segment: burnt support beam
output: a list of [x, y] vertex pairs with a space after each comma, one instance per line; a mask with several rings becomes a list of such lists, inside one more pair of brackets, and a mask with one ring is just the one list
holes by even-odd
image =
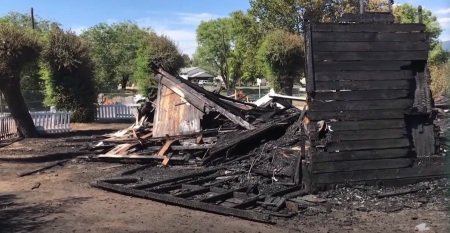
[[229, 208], [201, 202], [192, 201], [177, 197], [148, 192], [141, 190], [137, 190], [115, 185], [102, 182], [94, 182], [89, 185], [94, 187], [103, 189], [114, 192], [131, 196], [143, 198], [165, 203], [198, 210], [225, 215], [237, 217], [254, 221], [274, 224], [270, 220], [270, 215], [257, 212]]

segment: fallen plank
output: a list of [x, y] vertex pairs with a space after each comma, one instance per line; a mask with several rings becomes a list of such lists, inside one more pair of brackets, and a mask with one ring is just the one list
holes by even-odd
[[375, 150], [353, 151], [347, 151], [335, 153], [325, 152], [321, 152], [313, 155], [311, 159], [313, 163], [326, 162], [350, 161], [355, 160], [364, 160], [385, 159], [402, 158], [409, 157], [411, 152], [409, 149], [387, 149], [385, 150]]
[[425, 189], [425, 187], [415, 187], [413, 188], [401, 189], [393, 191], [382, 193], [377, 194], [377, 197], [380, 198], [396, 196], [412, 193], [418, 192], [419, 191]]
[[[130, 159], [149, 160], [158, 160], [156, 161], [162, 160], [160, 161], [164, 160], [165, 157], [164, 156], [152, 155], [143, 155], [131, 154], [123, 155], [113, 154], [111, 155], [103, 154], [96, 157], [99, 159]], [[178, 157], [176, 158], [171, 158], [172, 160], [177, 161], [183, 161], [185, 160], [184, 157]]]
[[360, 171], [373, 170], [386, 169], [399, 168], [410, 167], [413, 163], [413, 159], [403, 158], [397, 159], [384, 159], [372, 160], [350, 161], [341, 161], [339, 162], [335, 161], [331, 162], [313, 163], [312, 167], [313, 173], [331, 173], [349, 171]]
[[162, 148], [158, 151], [157, 155], [159, 156], [163, 156], [172, 144], [176, 141], [178, 140], [167, 140]]
[[132, 189], [103, 182], [93, 182], [91, 186], [122, 194], [138, 197], [144, 198], [164, 203], [200, 210], [220, 214], [232, 216], [255, 221], [267, 223], [270, 223], [270, 215], [257, 212], [230, 208], [220, 206], [202, 202], [187, 200], [179, 197], [175, 197], [167, 195], [149, 192], [141, 190]]
[[21, 177], [29, 175], [46, 170], [52, 168], [56, 166], [61, 165], [69, 161], [68, 159], [64, 160], [63, 160], [50, 163], [42, 167], [26, 171], [20, 172], [17, 173], [18, 176]]
[[146, 183], [133, 186], [129, 187], [131, 188], [136, 189], [143, 189], [152, 188], [158, 186], [162, 184], [178, 181], [188, 179], [195, 177], [206, 175], [217, 172], [218, 171], [222, 169], [223, 168], [213, 168], [211, 169], [207, 169], [200, 172], [197, 172], [185, 175], [186, 176], [181, 176], [167, 179], [159, 181], [151, 182]]

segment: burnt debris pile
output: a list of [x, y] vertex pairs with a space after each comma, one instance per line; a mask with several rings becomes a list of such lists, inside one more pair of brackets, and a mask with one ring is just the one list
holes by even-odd
[[[258, 221], [269, 222], [271, 217], [288, 217], [301, 213], [310, 214], [325, 213], [341, 207], [363, 211], [395, 211], [405, 208], [418, 208], [424, 204], [444, 205], [448, 189], [447, 180], [433, 180], [448, 176], [449, 132], [449, 99], [444, 96], [433, 99], [429, 88], [430, 76], [426, 65], [429, 48], [424, 24], [394, 24], [388, 14], [381, 15], [371, 14], [373, 20], [354, 22], [367, 16], [348, 17], [342, 23], [323, 23], [305, 22], [306, 72], [306, 97], [283, 96], [272, 92], [254, 102], [246, 102], [208, 91], [188, 81], [170, 74], [156, 64], [151, 64], [158, 86], [156, 98], [146, 105], [152, 119], [137, 119], [135, 124], [129, 128], [91, 141], [89, 149], [96, 154], [86, 158], [92, 161], [107, 161], [141, 163], [146, 164], [113, 177], [92, 182], [93, 186], [116, 192], [181, 206]], [[293, 106], [291, 101], [301, 101], [305, 107], [301, 109]]]

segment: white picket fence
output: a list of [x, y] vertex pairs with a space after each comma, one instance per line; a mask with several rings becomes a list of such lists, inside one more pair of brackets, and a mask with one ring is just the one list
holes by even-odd
[[[45, 111], [43, 112], [29, 112], [32, 118], [36, 127], [41, 129], [48, 133], [58, 133], [70, 131], [70, 121], [71, 113], [64, 111]], [[110, 121], [128, 119], [135, 119], [139, 104], [116, 104], [112, 105], [97, 105], [97, 120], [108, 120]], [[4, 114], [0, 113], [0, 139], [16, 138], [17, 128], [14, 120], [9, 113]]]
[[8, 116], [4, 114], [3, 114], [1, 115], [0, 116], [0, 140], [5, 139], [12, 138], [16, 136], [17, 130], [16, 125], [13, 118]]
[[131, 119], [135, 119], [137, 112], [137, 108], [141, 105], [139, 104], [114, 104], [110, 105], [97, 105], [97, 115], [96, 119], [99, 120], [112, 120]]
[[54, 133], [69, 132], [71, 128], [70, 127], [70, 120], [71, 114], [70, 112], [62, 111], [55, 112], [49, 111], [51, 112], [32, 112], [30, 113], [33, 119], [34, 123], [36, 127], [41, 127], [48, 133]]
[[[71, 113], [63, 111], [51, 111], [47, 112], [29, 112], [32, 118], [36, 127], [41, 129], [48, 133], [57, 133], [66, 132], [70, 131], [70, 119]], [[14, 119], [8, 114], [0, 114], [0, 139], [14, 138], [17, 132], [17, 128]]]

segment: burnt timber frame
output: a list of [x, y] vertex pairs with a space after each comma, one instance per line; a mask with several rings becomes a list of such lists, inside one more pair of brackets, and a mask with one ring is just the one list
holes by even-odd
[[[303, 161], [303, 182], [310, 187], [339, 183], [367, 181], [407, 179], [417, 179], [427, 177], [441, 177], [450, 174], [444, 168], [445, 164], [418, 166], [418, 159], [433, 156], [435, 152], [435, 137], [432, 119], [433, 104], [431, 100], [429, 86], [429, 74], [426, 67], [429, 48], [424, 23], [393, 24], [393, 16], [389, 13], [371, 14], [365, 13], [360, 15], [345, 14], [337, 23], [327, 23], [305, 22], [306, 85], [308, 106], [307, 116], [311, 121], [308, 126], [311, 143], [308, 159]], [[317, 127], [316, 123], [324, 121], [326, 128]]]
[[149, 65], [156, 75], [156, 79], [161, 83], [183, 98], [199, 110], [203, 112], [207, 111], [216, 111], [220, 113], [225, 116], [233, 122], [249, 130], [255, 129], [255, 127], [243, 119], [244, 116], [241, 110], [235, 106], [231, 105], [219, 100], [217, 96], [213, 94], [203, 90], [199, 87], [195, 87], [195, 85], [189, 82], [173, 76], [160, 67], [153, 63]]
[[[147, 166], [142, 166], [122, 173], [115, 177], [103, 179], [90, 183], [91, 186], [122, 194], [138, 197], [178, 206], [219, 214], [238, 217], [243, 219], [272, 224], [271, 220], [271, 216], [279, 216], [276, 211], [284, 207], [286, 198], [300, 195], [301, 186], [288, 186], [277, 191], [264, 194], [258, 194], [248, 193], [251, 186], [245, 185], [238, 187], [226, 189], [216, 186], [234, 179], [231, 178], [244, 173], [238, 171], [230, 174], [226, 174], [227, 167], [222, 167], [207, 169], [200, 172], [195, 172], [158, 181], [143, 181], [135, 176], [136, 172], [147, 168]], [[262, 208], [267, 209], [266, 205], [273, 206], [274, 211], [254, 211], [255, 208]], [[232, 177], [229, 179], [215, 179], [219, 177]], [[227, 200], [235, 200], [231, 203]], [[236, 199], [241, 200], [236, 203]]]

